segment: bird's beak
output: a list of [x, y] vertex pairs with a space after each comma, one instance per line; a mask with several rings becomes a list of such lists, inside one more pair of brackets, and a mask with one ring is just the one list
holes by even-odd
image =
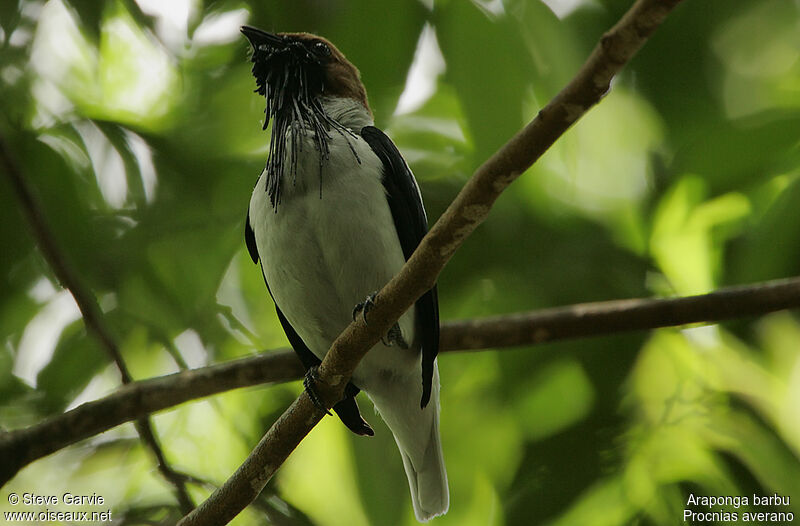
[[275, 34], [266, 32], [250, 26], [242, 26], [240, 30], [249, 41], [254, 49], [258, 49], [261, 45], [265, 44], [271, 47], [283, 47], [285, 43], [283, 38]]

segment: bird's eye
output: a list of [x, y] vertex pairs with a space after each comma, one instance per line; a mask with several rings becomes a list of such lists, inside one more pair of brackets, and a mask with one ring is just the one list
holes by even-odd
[[325, 42], [321, 41], [317, 41], [312, 45], [313, 52], [319, 56], [326, 57], [331, 56], [331, 50], [329, 46]]

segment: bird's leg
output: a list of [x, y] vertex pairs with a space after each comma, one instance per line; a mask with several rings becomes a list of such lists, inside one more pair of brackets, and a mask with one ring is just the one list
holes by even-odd
[[[402, 332], [398, 323], [395, 323], [389, 330], [387, 334], [381, 337], [381, 340], [384, 345], [389, 346], [396, 345], [403, 349], [407, 349], [410, 347], [403, 337]], [[374, 305], [374, 301], [377, 297], [377, 292], [373, 292], [367, 296], [363, 302], [358, 304], [354, 307], [352, 315], [354, 321], [355, 321], [359, 312], [361, 312], [365, 324], [368, 324], [367, 318], [367, 314]]]
[[316, 383], [318, 380], [318, 366], [310, 366], [306, 372], [303, 381], [304, 388], [309, 398], [315, 407], [329, 415], [332, 415], [323, 402], [316, 390]]
[[377, 290], [367, 296], [363, 302], [357, 304], [354, 308], [352, 312], [353, 321], [355, 321], [359, 312], [361, 313], [365, 324], [368, 324], [367, 315], [374, 305], [374, 301], [377, 297]]

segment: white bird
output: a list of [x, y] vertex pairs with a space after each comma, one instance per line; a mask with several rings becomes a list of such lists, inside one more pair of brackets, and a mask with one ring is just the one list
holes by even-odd
[[[272, 121], [269, 158], [250, 199], [245, 235], [253, 262], [261, 261], [262, 272], [284, 331], [308, 372], [306, 386], [313, 401], [313, 373], [330, 346], [359, 310], [368, 311], [371, 293], [381, 288], [399, 271], [427, 231], [427, 220], [418, 186], [408, 166], [391, 140], [375, 126], [359, 72], [331, 42], [309, 33], [271, 34], [245, 25], [241, 30], [252, 44], [253, 73], [257, 82], [257, 92], [266, 98], [264, 129]], [[402, 456], [416, 517], [420, 522], [448, 512], [449, 492], [439, 432], [439, 378], [436, 360], [439, 336], [437, 291], [434, 286], [401, 317], [385, 338], [368, 352], [355, 371], [346, 391], [346, 398], [333, 407], [341, 419], [355, 434], [374, 435], [372, 428], [362, 419], [354, 397], [360, 389], [365, 391], [392, 432]]]

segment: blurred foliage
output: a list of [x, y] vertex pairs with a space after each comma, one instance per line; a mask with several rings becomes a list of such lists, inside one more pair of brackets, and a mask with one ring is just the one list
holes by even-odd
[[[8, 0], [0, 4], [0, 129], [38, 195], [59, 244], [87, 286], [95, 292], [135, 377], [147, 378], [286, 345], [259, 273], [246, 254], [241, 232], [249, 195], [266, 157], [267, 138], [260, 128], [264, 102], [252, 93], [247, 44], [237, 32], [243, 22], [279, 31], [313, 31], [331, 38], [361, 70], [377, 120], [403, 150], [420, 181], [431, 219], [437, 218], [473, 170], [550, 99], [573, 75], [601, 35], [629, 6], [630, 0], [433, 0], [351, 1]], [[686, 0], [618, 78], [606, 99], [572, 129], [500, 199], [489, 220], [469, 240], [440, 277], [443, 320], [605, 299], [702, 293], [723, 286], [800, 274], [800, 16], [793, 0]], [[442, 432], [452, 492], [451, 511], [436, 524], [671, 525], [682, 521], [687, 495], [791, 495], [790, 508], [749, 506], [747, 511], [800, 511], [800, 323], [795, 313], [780, 313], [753, 320], [701, 328], [671, 329], [499, 351], [442, 356]], [[37, 250], [6, 178], [0, 178], [0, 426], [18, 428], [107, 393], [119, 385], [117, 376]], [[377, 416], [365, 410], [378, 435], [370, 440], [353, 437], [334, 419], [326, 419], [299, 447], [258, 502], [235, 520], [234, 524], [414, 524], [405, 477], [392, 438]], [[3, 491], [100, 494], [126, 524], [170, 524], [177, 515], [171, 493], [128, 424], [30, 465]], [[294, 384], [234, 391], [158, 414], [153, 422], [172, 465], [196, 478], [190, 486], [196, 500], [223, 482], [301, 387]]]

